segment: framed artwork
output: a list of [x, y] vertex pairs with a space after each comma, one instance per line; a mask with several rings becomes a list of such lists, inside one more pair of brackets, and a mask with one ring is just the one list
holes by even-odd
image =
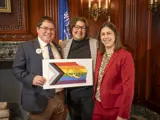
[[5, 13], [11, 13], [11, 0], [0, 0], [0, 12]]
[[45, 77], [47, 81], [46, 82], [43, 86], [43, 89], [63, 88], [74, 87], [85, 86], [89, 86], [93, 85], [93, 74], [92, 63], [92, 59], [54, 59], [46, 60], [44, 59], [42, 63], [43, 63], [43, 77]]

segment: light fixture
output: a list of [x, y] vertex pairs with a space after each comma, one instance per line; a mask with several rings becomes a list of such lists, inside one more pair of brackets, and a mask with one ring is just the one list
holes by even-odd
[[92, 17], [96, 22], [98, 18], [100, 18], [101, 15], [105, 15], [107, 17], [108, 21], [110, 21], [110, 17], [109, 12], [110, 12], [110, 8], [111, 4], [110, 6], [110, 0], [105, 0], [105, 5], [103, 8], [102, 1], [104, 0], [97, 0], [98, 2], [98, 3], [92, 0], [88, 0], [88, 2], [89, 16]]
[[150, 7], [149, 8], [152, 12], [160, 15], [160, 1], [156, 0], [150, 0]]

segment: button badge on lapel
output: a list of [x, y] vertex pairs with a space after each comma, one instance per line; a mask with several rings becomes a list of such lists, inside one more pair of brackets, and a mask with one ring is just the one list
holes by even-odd
[[36, 51], [37, 54], [41, 54], [41, 52], [42, 52], [40, 48], [37, 48]]

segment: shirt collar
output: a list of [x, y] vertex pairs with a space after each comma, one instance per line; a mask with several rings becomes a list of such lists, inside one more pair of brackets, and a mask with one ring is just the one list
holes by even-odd
[[40, 44], [40, 46], [44, 48], [44, 47], [48, 44], [43, 41], [38, 37], [38, 40]]

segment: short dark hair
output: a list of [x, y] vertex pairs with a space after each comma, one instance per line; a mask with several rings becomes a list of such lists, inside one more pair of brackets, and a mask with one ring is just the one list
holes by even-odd
[[105, 23], [101, 25], [98, 35], [99, 46], [99, 50], [103, 55], [105, 52], [105, 47], [103, 43], [101, 42], [100, 37], [101, 30], [105, 27], [107, 27], [111, 29], [114, 33], [115, 37], [115, 46], [114, 51], [116, 51], [122, 48], [126, 48], [122, 45], [120, 38], [119, 33], [116, 27], [113, 23], [109, 22], [105, 22]]
[[55, 26], [54, 20], [50, 17], [48, 16], [43, 16], [43, 17], [39, 19], [37, 23], [37, 27], [40, 28], [40, 27], [44, 21], [49, 21], [50, 22]]
[[73, 27], [76, 25], [77, 21], [80, 21], [84, 23], [86, 28], [86, 34], [88, 31], [89, 25], [87, 19], [83, 17], [75, 17], [70, 21], [69, 28], [70, 32], [72, 32]]

